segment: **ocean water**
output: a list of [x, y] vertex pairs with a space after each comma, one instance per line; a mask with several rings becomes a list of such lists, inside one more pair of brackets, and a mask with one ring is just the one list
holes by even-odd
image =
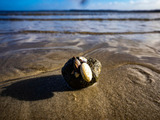
[[[54, 33], [57, 34], [59, 33], [63, 35], [67, 34], [76, 35], [74, 34], [79, 34], [79, 36], [84, 35], [105, 35], [110, 37], [111, 36], [117, 38], [121, 36], [128, 39], [128, 38], [141, 40], [152, 40], [154, 35], [154, 39], [158, 40], [159, 38], [160, 26], [159, 22], [160, 20], [160, 13], [153, 13], [139, 12], [141, 13], [135, 12], [128, 12], [124, 13], [118, 12], [1, 12], [0, 15], [0, 33], [1, 37], [0, 41], [1, 43], [5, 43], [7, 41], [12, 41], [12, 43], [15, 39], [17, 42], [18, 38], [14, 39], [6, 40], [9, 36], [14, 38], [18, 35], [23, 35], [25, 40], [26, 40], [26, 36], [30, 36], [31, 37], [27, 39], [31, 39], [33, 34], [37, 36], [42, 33], [46, 33], [50, 34]], [[22, 39], [21, 42], [23, 42]]]
[[124, 13], [118, 12], [65, 12], [60, 13], [58, 12], [23, 12], [1, 12], [0, 15], [0, 34], [4, 33], [7, 34], [14, 33], [34, 33], [45, 32], [45, 33], [49, 32], [58, 33], [68, 32], [72, 34], [76, 33], [83, 34], [83, 32], [88, 32], [85, 34], [101, 34], [103, 33], [107, 35], [120, 33], [121, 34], [126, 34], [124, 35], [131, 33], [131, 34], [152, 33], [159, 33], [160, 23], [159, 25], [160, 17], [160, 13], [140, 13], [128, 12]]

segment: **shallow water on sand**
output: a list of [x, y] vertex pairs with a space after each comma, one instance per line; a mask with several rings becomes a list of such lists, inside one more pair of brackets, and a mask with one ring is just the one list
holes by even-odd
[[[159, 119], [160, 117], [159, 110], [160, 112], [160, 35], [159, 33], [160, 27], [159, 21], [160, 13], [102, 13], [85, 13], [69, 14], [48, 15], [48, 13], [41, 15], [37, 12], [35, 16], [31, 14], [24, 15], [24, 13], [15, 14], [8, 13], [2, 14], [1, 12], [0, 21], [0, 114], [1, 112], [0, 119], [16, 119], [74, 119], [129, 119], [133, 120], [142, 119]], [[65, 82], [61, 74], [61, 69], [67, 60], [74, 56], [84, 56], [88, 58], [91, 57], [98, 59], [102, 64], [102, 71], [98, 83], [84, 89], [75, 91], [70, 89]], [[99, 20], [99, 18], [104, 19], [106, 20]], [[67, 18], [74, 19], [72, 21]], [[42, 20], [44, 19], [51, 19], [49, 20]]]

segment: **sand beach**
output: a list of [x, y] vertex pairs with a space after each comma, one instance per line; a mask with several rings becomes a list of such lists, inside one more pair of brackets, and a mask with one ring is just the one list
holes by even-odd
[[[158, 120], [160, 116], [160, 38], [159, 33], [127, 34], [112, 34], [102, 35], [84, 34], [78, 33], [74, 34], [60, 33], [37, 33], [33, 32], [27, 33], [0, 33], [1, 44], [0, 45], [0, 119], [3, 120], [77, 120], [140, 120]], [[83, 56], [87, 58], [91, 57], [99, 60], [102, 65], [102, 70], [98, 82], [91, 86], [83, 89], [77, 90], [70, 89], [62, 76], [61, 69], [66, 62], [73, 56]], [[20, 23], [27, 24], [28, 21], [20, 21]], [[31, 21], [30, 26], [34, 26], [35, 22]], [[80, 26], [84, 25], [79, 22]], [[135, 29], [130, 29], [134, 32]], [[155, 21], [148, 21], [153, 22], [158, 23]], [[14, 20], [13, 23], [17, 24]], [[61, 25], [63, 27], [63, 21]], [[94, 28], [88, 28], [89, 30]], [[0, 21], [1, 23], [5, 21]]]

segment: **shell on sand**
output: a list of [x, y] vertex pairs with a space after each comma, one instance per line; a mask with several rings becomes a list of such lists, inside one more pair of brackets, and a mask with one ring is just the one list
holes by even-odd
[[92, 72], [90, 66], [86, 63], [82, 63], [81, 67], [80, 68], [80, 72], [82, 76], [82, 77], [85, 81], [90, 82], [92, 79]]

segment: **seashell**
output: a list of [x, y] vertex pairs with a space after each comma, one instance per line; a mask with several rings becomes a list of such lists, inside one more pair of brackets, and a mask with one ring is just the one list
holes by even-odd
[[74, 74], [76, 78], [78, 78], [80, 74], [77, 72], [74, 73]]
[[86, 82], [90, 82], [92, 79], [92, 72], [90, 66], [86, 63], [82, 63], [81, 67], [80, 68], [80, 72], [82, 76], [82, 77]]
[[78, 69], [81, 64], [79, 60], [76, 58], [75, 57], [74, 64], [74, 68], [77, 69]]
[[82, 62], [83, 64], [83, 62], [87, 63], [87, 59], [86, 58], [81, 56], [82, 57], [79, 57], [80, 62]]

